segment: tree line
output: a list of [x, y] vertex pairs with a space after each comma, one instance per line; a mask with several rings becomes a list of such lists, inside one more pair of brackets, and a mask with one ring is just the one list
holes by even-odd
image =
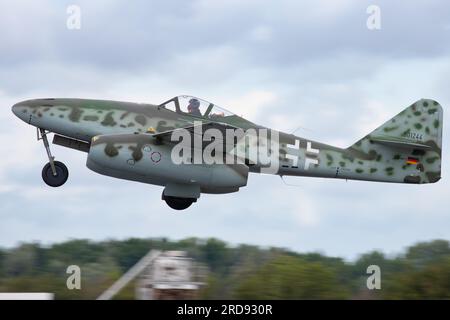
[[[148, 239], [131, 238], [123, 241], [111, 240], [96, 242], [88, 240], [72, 240], [47, 246], [37, 243], [24, 243], [10, 249], [0, 249], [0, 292], [53, 292], [56, 299], [94, 299], [98, 296], [151, 249], [166, 250], [184, 250], [197, 262], [204, 266], [207, 271], [206, 284], [200, 291], [200, 298], [205, 299], [450, 299], [450, 241], [440, 240], [418, 243], [407, 248], [403, 253], [390, 257], [379, 251], [369, 252], [350, 262], [338, 257], [329, 257], [320, 253], [299, 253], [281, 248], [262, 248], [245, 244], [232, 246], [221, 240], [212, 238], [206, 239], [190, 238], [178, 241], [172, 241], [164, 238]], [[66, 270], [69, 265], [78, 265], [82, 271], [82, 290], [68, 290], [66, 286], [67, 275]], [[370, 265], [378, 265], [381, 271], [381, 290], [369, 290], [366, 285], [369, 275], [366, 268]], [[115, 297], [121, 299], [134, 299], [135, 283], [131, 283]]]

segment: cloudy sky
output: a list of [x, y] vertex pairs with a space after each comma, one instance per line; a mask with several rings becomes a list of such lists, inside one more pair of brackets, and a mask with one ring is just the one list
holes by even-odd
[[[55, 146], [51, 148], [58, 159], [66, 163], [70, 171], [69, 182], [58, 190], [47, 187], [41, 180], [41, 168], [47, 161], [44, 147], [35, 140], [35, 129], [13, 116], [10, 107], [17, 101], [41, 97], [82, 97], [158, 103], [178, 94], [195, 95], [220, 105], [263, 125], [345, 148], [419, 98], [432, 98], [440, 102], [446, 112], [450, 102], [450, 4], [446, 1], [324, 1], [236, 1], [105, 1], [0, 1], [0, 141], [2, 148], [0, 160], [0, 246], [8, 247], [23, 241], [55, 242], [73, 238], [95, 239], [166, 236], [175, 239], [191, 236], [220, 238], [234, 244], [243, 243], [284, 247], [300, 251], [318, 251], [351, 259], [368, 250], [379, 249], [393, 254], [416, 242], [439, 238], [450, 239], [449, 155], [448, 140], [450, 125], [444, 124], [443, 179], [436, 184], [420, 186], [303, 178], [286, 178], [287, 185], [277, 176], [251, 175], [247, 186], [238, 193], [225, 195], [203, 195], [200, 201], [184, 212], [174, 212], [160, 200], [161, 188], [101, 176], [85, 168], [86, 154]], [[67, 7], [75, 3], [81, 10], [81, 30], [68, 30]], [[381, 11], [381, 30], [369, 30], [366, 25], [369, 5], [378, 5]]]

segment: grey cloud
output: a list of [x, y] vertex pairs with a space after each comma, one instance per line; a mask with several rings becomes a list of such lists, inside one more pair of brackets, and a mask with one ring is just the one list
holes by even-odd
[[[52, 242], [74, 237], [102, 238], [136, 236], [168, 236], [174, 238], [193, 236], [216, 236], [234, 243], [242, 242], [289, 247], [300, 251], [317, 250], [350, 257], [372, 248], [397, 251], [415, 241], [439, 237], [449, 238], [449, 224], [444, 214], [449, 205], [444, 194], [449, 185], [445, 178], [433, 187], [417, 187], [299, 178], [289, 180], [301, 187], [286, 187], [278, 177], [251, 175], [248, 187], [238, 193], [221, 196], [205, 196], [185, 214], [173, 214], [160, 200], [161, 188], [103, 177], [89, 171], [85, 166], [85, 155], [74, 151], [53, 147], [57, 158], [67, 163], [71, 171], [68, 189], [55, 190], [46, 188], [40, 180], [40, 169], [46, 161], [44, 149], [35, 142], [34, 130], [15, 118], [10, 111], [12, 102], [30, 98], [48, 96], [69, 96], [158, 101], [181, 92], [198, 95], [238, 113], [247, 112], [225, 102], [242, 98], [250, 92], [266, 92], [274, 95], [274, 100], [258, 109], [252, 121], [272, 126], [278, 116], [277, 129], [290, 131], [301, 125], [313, 131], [299, 130], [299, 135], [330, 143], [338, 141], [349, 144], [378, 124], [373, 118], [386, 114], [386, 120], [420, 97], [436, 98], [445, 107], [450, 105], [448, 90], [448, 29], [444, 29], [450, 8], [444, 1], [399, 3], [379, 1], [382, 11], [382, 30], [370, 32], [365, 27], [367, 1], [350, 1], [330, 8], [314, 6], [314, 2], [218, 2], [205, 1], [185, 2], [138, 2], [81, 1], [83, 30], [70, 32], [65, 29], [65, 8], [70, 2], [20, 2], [0, 7], [0, 97], [1, 141], [15, 143], [6, 150], [13, 155], [23, 155], [29, 158], [17, 165], [3, 158], [0, 169], [0, 182], [11, 189], [0, 193], [0, 245], [12, 245], [19, 241], [36, 239]], [[430, 201], [430, 208], [423, 209], [423, 201]], [[445, 136], [450, 134], [450, 126], [444, 126]], [[444, 159], [448, 158], [450, 152], [444, 148]], [[444, 162], [444, 175], [450, 167]], [[289, 120], [289, 129], [283, 119]]]
[[[79, 1], [82, 12], [82, 30], [70, 31], [65, 28], [65, 9], [69, 2], [63, 1], [52, 5], [47, 1], [42, 1], [37, 4], [22, 3], [7, 10], [5, 14], [16, 16], [1, 23], [2, 29], [6, 34], [0, 46], [5, 57], [0, 63], [8, 65], [40, 60], [55, 61], [61, 60], [69, 63], [86, 65], [104, 69], [131, 69], [135, 72], [145, 69], [157, 68], [161, 64], [170, 63], [175, 56], [192, 53], [199, 53], [212, 47], [224, 45], [239, 48], [242, 60], [248, 63], [276, 66], [297, 65], [310, 60], [333, 56], [339, 53], [356, 52], [387, 57], [439, 56], [448, 52], [448, 30], [444, 31], [450, 9], [444, 1], [436, 1], [429, 5], [419, 1], [402, 4], [389, 1], [378, 1], [382, 11], [382, 31], [368, 31], [365, 25], [367, 17], [365, 10], [371, 1], [356, 1], [342, 10], [335, 16], [309, 16], [307, 11], [314, 7], [312, 2], [288, 1], [282, 4], [274, 2], [225, 3], [212, 4], [202, 1], [186, 2], [136, 1], [131, 5], [122, 1], [110, 5], [103, 2], [99, 5], [90, 1]], [[267, 27], [271, 34], [266, 41], [255, 41], [248, 37], [257, 27]]]
[[[189, 2], [137, 1], [132, 3], [79, 1], [82, 12], [82, 28], [78, 31], [66, 30], [66, 7], [72, 2], [62, 1], [55, 5], [47, 1], [31, 2], [20, 1], [11, 5], [2, 4], [4, 18], [0, 22], [2, 37], [0, 44], [2, 73], [0, 79], [4, 91], [24, 94], [27, 87], [49, 88], [53, 91], [66, 92], [72, 87], [109, 86], [112, 81], [119, 82], [126, 76], [163, 78], [190, 88], [193, 82], [205, 86], [212, 84], [226, 86], [228, 82], [259, 70], [278, 77], [277, 81], [294, 78], [310, 66], [341, 57], [350, 57], [341, 69], [323, 68], [321, 78], [340, 77], [367, 77], [375, 72], [363, 66], [374, 61], [404, 59], [410, 57], [438, 57], [448, 54], [448, 32], [445, 28], [450, 8], [442, 1], [435, 1], [431, 6], [418, 2], [403, 4], [384, 1], [379, 2], [382, 12], [382, 30], [370, 31], [365, 27], [366, 9], [370, 2], [353, 1], [346, 5], [325, 4], [319, 9], [310, 1], [302, 2], [294, 1], [261, 3], [257, 1], [238, 3], [197, 1]], [[253, 33], [262, 30], [262, 39]], [[337, 14], [327, 12], [335, 9]]]

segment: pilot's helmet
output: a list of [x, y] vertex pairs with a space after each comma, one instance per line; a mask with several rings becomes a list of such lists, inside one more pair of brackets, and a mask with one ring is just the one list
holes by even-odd
[[189, 107], [196, 109], [200, 107], [200, 101], [198, 99], [194, 98], [193, 98], [189, 100]]

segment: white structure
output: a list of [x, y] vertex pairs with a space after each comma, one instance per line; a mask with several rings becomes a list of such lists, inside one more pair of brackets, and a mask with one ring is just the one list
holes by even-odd
[[197, 280], [204, 274], [191, 258], [187, 257], [186, 252], [180, 251], [166, 251], [158, 256], [151, 265], [148, 266], [142, 273], [139, 278], [136, 289], [136, 293], [137, 299], [145, 300], [160, 299], [193, 299], [197, 297], [198, 291], [203, 283]]
[[129, 282], [138, 277], [136, 288], [136, 298], [141, 300], [162, 299], [191, 299], [196, 298], [199, 289], [203, 283], [198, 281], [204, 274], [191, 258], [188, 258], [186, 252], [182, 251], [169, 251], [163, 252], [152, 250], [130, 269], [97, 299], [100, 300], [109, 300], [128, 284]]
[[0, 293], [0, 300], [53, 300], [54, 298], [54, 294], [52, 293]]

